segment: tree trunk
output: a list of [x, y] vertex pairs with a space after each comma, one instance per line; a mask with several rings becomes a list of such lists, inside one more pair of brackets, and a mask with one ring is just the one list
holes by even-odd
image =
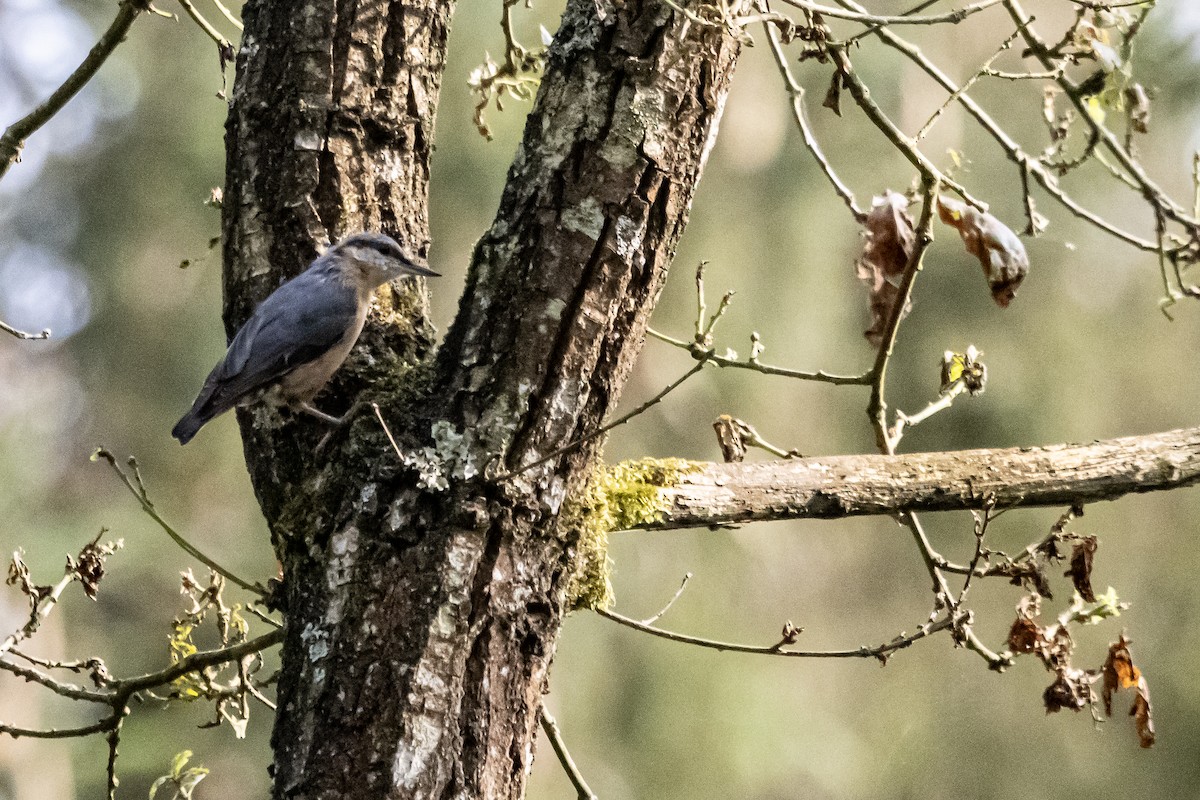
[[[388, 291], [338, 384], [320, 403], [335, 408], [364, 393], [378, 400], [406, 456], [393, 451], [376, 419], [366, 414], [318, 455], [313, 445], [326, 432], [307, 420], [282, 420], [265, 409], [241, 415], [247, 463], [283, 565], [287, 628], [275, 734], [275, 798], [519, 797], [524, 793], [541, 703], [574, 565], [576, 532], [555, 525], [564, 499], [584, 482], [596, 446], [568, 451], [507, 481], [492, 476], [521, 469], [598, 426], [620, 393], [661, 287], [718, 123], [739, 45], [720, 28], [691, 24], [660, 0], [628, 1], [599, 14], [596, 0], [573, 0], [566, 10], [494, 224], [476, 248], [459, 314], [436, 361], [417, 366], [432, 341], [419, 288]], [[231, 331], [267, 292], [314, 257], [316, 243], [360, 228], [383, 229], [423, 252], [426, 241], [426, 177], [450, 8], [449, 3], [251, 0], [244, 12], [246, 28], [230, 117], [224, 227], [227, 325]]]

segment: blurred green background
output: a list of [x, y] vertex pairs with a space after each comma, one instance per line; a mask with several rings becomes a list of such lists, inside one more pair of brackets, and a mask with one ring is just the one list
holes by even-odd
[[[217, 212], [202, 203], [223, 178], [223, 103], [215, 47], [189, 22], [143, 18], [99, 77], [42, 133], [0, 185], [0, 319], [27, 329], [54, 328], [51, 342], [0, 342], [0, 549], [23, 547], [38, 580], [52, 582], [70, 553], [105, 527], [125, 541], [94, 604], [73, 588], [37, 644], [46, 654], [102, 656], [119, 676], [163, 665], [170, 620], [182, 607], [176, 571], [193, 565], [141, 512], [110, 471], [87, 460], [97, 444], [137, 456], [158, 509], [210, 554], [245, 576], [270, 577], [275, 563], [245, 471], [234, 420], [223, 417], [183, 450], [167, 434], [222, 349]], [[943, 635], [899, 654], [889, 663], [785, 660], [721, 654], [653, 639], [585, 613], [566, 622], [547, 699], [585, 776], [604, 798], [1200, 797], [1200, 694], [1193, 687], [1200, 642], [1200, 593], [1194, 587], [1200, 493], [1192, 489], [1091, 506], [1074, 529], [1101, 537], [1094, 580], [1134, 605], [1119, 619], [1079, 633], [1077, 665], [1097, 666], [1123, 626], [1150, 684], [1160, 742], [1144, 752], [1124, 715], [1096, 727], [1086, 714], [1045, 716], [1040, 695], [1052, 677], [1031, 659], [998, 676]], [[1158, 309], [1161, 287], [1154, 258], [1090, 230], [1037, 192], [1052, 226], [1029, 247], [1033, 269], [1011, 308], [999, 310], [955, 232], [940, 226], [893, 362], [891, 405], [914, 412], [936, 396], [940, 353], [976, 344], [990, 369], [989, 389], [907, 433], [903, 451], [1080, 441], [1197, 425], [1199, 306], [1179, 305], [1172, 323]], [[744, 53], [717, 142], [653, 325], [686, 339], [694, 312], [693, 266], [708, 258], [710, 304], [727, 288], [738, 292], [718, 331], [718, 346], [748, 352], [750, 331], [761, 333], [771, 363], [850, 373], [869, 366], [865, 292], [853, 275], [860, 233], [802, 146], [774, 63], [757, 30], [758, 46]], [[618, 610], [639, 618], [656, 612], [690, 571], [695, 579], [661, 624], [678, 631], [752, 643], [774, 643], [785, 619], [806, 627], [801, 644], [812, 649], [877, 644], [919, 624], [930, 611], [929, 581], [907, 533], [887, 519], [752, 525], [731, 532], [616, 533], [612, 545]], [[611, 437], [605, 456], [720, 458], [709, 422], [723, 412], [749, 420], [769, 441], [810, 454], [870, 452], [865, 390], [709, 370]], [[502, 53], [496, 0], [459, 0], [439, 119], [433, 174], [431, 263], [447, 276], [431, 284], [436, 324], [449, 326], [472, 246], [492, 218], [527, 107], [515, 102], [488, 116], [497, 138], [487, 143], [474, 129], [466, 77], [486, 52]], [[135, 708], [120, 750], [121, 797], [139, 797], [185, 747], [212, 772], [197, 798], [266, 798], [271, 715], [256, 707], [245, 742], [223, 728], [198, 730], [209, 709]], [[1137, 144], [1152, 176], [1190, 206], [1192, 153], [1200, 142], [1200, 14], [1188, 0], [1162, 0], [1139, 44], [1135, 76], [1156, 92], [1152, 133]], [[110, 19], [113, 3], [1, 0], [0, 5], [0, 126], [20, 116], [64, 78]], [[908, 188], [912, 171], [846, 99], [841, 120], [820, 107], [831, 68], [809, 62], [794, 67], [808, 89], [812, 124], [831, 159], [866, 207], [873, 194]], [[101, 739], [44, 745], [0, 739], [0, 767], [17, 765], [0, 798], [100, 797], [106, 749]], [[923, 149], [944, 167], [951, 147], [970, 159], [960, 178], [1008, 224], [1022, 228], [1018, 171], [955, 107], [934, 128]], [[898, 55], [869, 40], [853, 57], [878, 102], [911, 134], [945, 97]], [[960, 81], [988, 58], [1012, 26], [998, 7], [956, 26], [903, 31]], [[1029, 150], [1045, 146], [1040, 84], [984, 80], [974, 94]], [[1127, 228], [1151, 237], [1154, 221], [1135, 194], [1091, 167], [1063, 180], [1072, 193]], [[89, 712], [0, 677], [0, 719], [14, 724], [77, 725]], [[636, 406], [691, 366], [687, 355], [649, 340], [622, 406]], [[1021, 591], [996, 581], [971, 590], [980, 635], [1000, 649]], [[1009, 513], [994, 524], [989, 545], [1012, 552], [1046, 533], [1060, 509]], [[935, 545], [964, 561], [974, 545], [968, 514], [926, 516]], [[548, 746], [542, 741], [529, 792], [534, 799], [574, 796]], [[1060, 0], [1029, 2], [1046, 38], [1056, 40], [1074, 5]], [[536, 43], [539, 22], [553, 31], [561, 5], [539, 3], [518, 18], [525, 42]], [[10, 630], [25, 612], [11, 588], [0, 607]], [[1056, 578], [1055, 614], [1066, 602], [1068, 583]], [[871, 8], [895, 13], [906, 4], [879, 0]], [[1016, 51], [996, 64], [1016, 69]]]

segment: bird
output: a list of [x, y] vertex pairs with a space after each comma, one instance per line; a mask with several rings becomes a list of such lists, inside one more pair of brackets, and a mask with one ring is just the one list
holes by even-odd
[[361, 232], [347, 236], [319, 256], [303, 273], [279, 286], [256, 309], [234, 336], [225, 355], [213, 368], [189, 411], [179, 420], [170, 434], [185, 446], [207, 422], [234, 407], [263, 402], [302, 411], [334, 425], [343, 421], [319, 410], [310, 403], [343, 363], [361, 333], [374, 289], [388, 281], [407, 276], [440, 277], [438, 273], [412, 258], [398, 242], [383, 233]]

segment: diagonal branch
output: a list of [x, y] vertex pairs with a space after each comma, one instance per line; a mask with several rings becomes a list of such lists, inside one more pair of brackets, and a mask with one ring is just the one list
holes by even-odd
[[8, 127], [0, 137], [0, 179], [4, 176], [13, 163], [18, 160], [26, 138], [44, 125], [67, 104], [95, 74], [124, 38], [135, 20], [150, 7], [148, 0], [121, 0], [118, 12], [112, 23], [78, 67], [50, 97], [25, 116]]
[[733, 464], [697, 463], [668, 479], [658, 488], [653, 502], [659, 511], [657, 520], [637, 527], [656, 530], [797, 518], [836, 518], [904, 512], [981, 509], [991, 496], [997, 506], [1050, 506], [1118, 499], [1125, 494], [1173, 489], [1200, 483], [1200, 427], [1141, 436], [1118, 438], [1082, 445], [1064, 444], [1032, 448], [987, 449], [900, 455], [852, 455]]

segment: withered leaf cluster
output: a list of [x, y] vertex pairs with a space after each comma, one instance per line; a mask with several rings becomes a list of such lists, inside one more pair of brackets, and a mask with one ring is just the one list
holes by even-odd
[[102, 529], [96, 538], [82, 548], [77, 558], [67, 557], [67, 572], [73, 573], [73, 577], [80, 582], [86, 595], [94, 601], [97, 596], [100, 582], [105, 574], [105, 560], [123, 546], [123, 540], [111, 541], [103, 545], [99, 545], [99, 540], [108, 530]]
[[16, 585], [29, 601], [31, 609], [36, 610], [38, 605], [43, 598], [49, 595], [53, 587], [46, 585], [38, 585], [33, 582], [28, 566], [24, 563], [21, 549], [13, 552], [12, 559], [9, 566], [6, 584], [11, 586]]
[[[1148, 686], [1140, 670], [1134, 665], [1128, 649], [1129, 640], [1123, 634], [1111, 646], [1101, 671], [1082, 669], [1072, 664], [1074, 641], [1069, 629], [1069, 621], [1093, 621], [1114, 614], [1112, 608], [1084, 609], [1078, 597], [1072, 609], [1047, 626], [1040, 623], [1041, 597], [1030, 595], [1022, 599], [1017, 608], [1017, 617], [1010, 630], [1007, 645], [1015, 654], [1034, 654], [1056, 678], [1043, 692], [1043, 700], [1047, 713], [1055, 713], [1065, 709], [1077, 712], [1087, 708], [1094, 709], [1102, 699], [1105, 715], [1112, 717], [1112, 695], [1119, 689], [1133, 688], [1137, 691], [1129, 714], [1134, 717], [1141, 747], [1147, 748], [1153, 745], [1155, 737]], [[1098, 696], [1094, 685], [1103, 677], [1103, 689]]]
[[[898, 300], [903, 275], [916, 246], [915, 224], [908, 211], [909, 201], [903, 195], [887, 190], [884, 195], [875, 197], [865, 222], [863, 251], [856, 263], [856, 275], [868, 287], [871, 324], [863, 334], [875, 348], [880, 345], [890, 315]], [[911, 303], [907, 302], [901, 312], [902, 319], [911, 309]]]

